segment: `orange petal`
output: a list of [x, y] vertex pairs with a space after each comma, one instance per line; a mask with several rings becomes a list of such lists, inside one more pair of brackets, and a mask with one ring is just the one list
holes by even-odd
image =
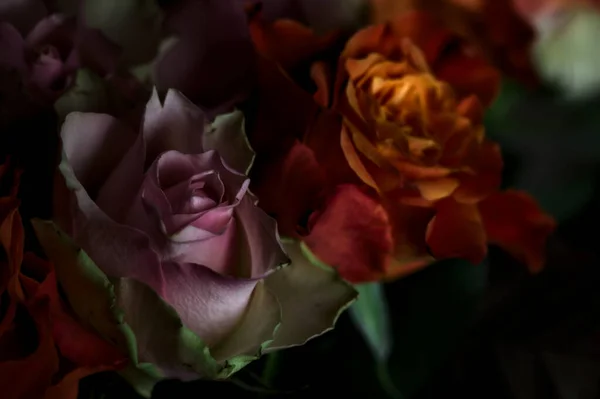
[[538, 272], [543, 268], [545, 260], [545, 248], [547, 239], [554, 230], [556, 225], [553, 219], [542, 211], [534, 199], [529, 195], [523, 192], [511, 190], [492, 194], [478, 205], [482, 220], [490, 243], [496, 244], [507, 251], [518, 260], [526, 264], [531, 272]]
[[378, 184], [369, 172], [358, 154], [355, 147], [348, 128], [344, 123], [341, 129], [341, 147], [348, 163], [352, 169], [364, 183], [377, 190], [379, 190]]
[[443, 178], [435, 180], [422, 180], [415, 183], [420, 192], [424, 199], [431, 201], [435, 201], [450, 196], [456, 189], [459, 185], [459, 180], [454, 178]]
[[490, 141], [484, 141], [475, 155], [471, 165], [473, 173], [462, 173], [458, 176], [461, 183], [459, 187], [454, 193], [454, 198], [458, 201], [464, 203], [474, 204], [482, 200], [499, 189], [501, 182], [503, 163], [499, 145]]
[[485, 258], [487, 251], [486, 233], [477, 207], [473, 205], [462, 204], [450, 199], [445, 199], [436, 204], [437, 213], [427, 228], [426, 241], [432, 253], [437, 259], [458, 258], [465, 259], [474, 264], [479, 264]]

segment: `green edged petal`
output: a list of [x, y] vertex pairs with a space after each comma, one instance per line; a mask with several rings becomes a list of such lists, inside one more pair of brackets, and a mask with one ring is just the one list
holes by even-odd
[[265, 279], [267, 287], [278, 298], [282, 311], [282, 322], [273, 342], [266, 348], [266, 352], [304, 344], [309, 340], [333, 329], [336, 322], [342, 312], [347, 309], [356, 298], [357, 294], [353, 287], [342, 279], [335, 270], [317, 261], [308, 248], [298, 241], [283, 239], [282, 243], [292, 261], [292, 265], [282, 268]]

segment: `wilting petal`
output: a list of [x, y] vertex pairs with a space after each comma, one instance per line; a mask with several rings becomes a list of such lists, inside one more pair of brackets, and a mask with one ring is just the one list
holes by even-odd
[[252, 189], [260, 200], [258, 205], [277, 220], [280, 233], [287, 236], [295, 236], [302, 232], [304, 219], [316, 209], [325, 184], [324, 172], [317, 162], [311, 150], [297, 141], [290, 151], [276, 159], [272, 157], [259, 157], [252, 173]]
[[514, 191], [506, 191], [492, 194], [478, 205], [482, 221], [490, 243], [498, 245], [507, 251], [518, 260], [526, 264], [532, 272], [538, 272], [544, 267], [546, 243], [548, 237], [553, 231], [556, 225], [553, 219], [542, 211], [533, 198], [524, 192]]
[[313, 216], [310, 233], [305, 239], [306, 244], [318, 259], [338, 270], [342, 277], [351, 282], [364, 282], [383, 275], [388, 267], [394, 247], [390, 223], [387, 213], [378, 202], [353, 185], [342, 185], [337, 187], [325, 207], [322, 213]]
[[[284, 240], [284, 247], [292, 260], [292, 264], [270, 275], [266, 280], [266, 284], [269, 290], [274, 293], [281, 305], [282, 319], [274, 341], [267, 348], [267, 352], [303, 344], [308, 340], [333, 329], [338, 317], [357, 297], [357, 293], [351, 285], [342, 280], [335, 270], [326, 266], [314, 264], [315, 260], [308, 259], [309, 250], [296, 241]], [[300, 302], [296, 298], [304, 298]]]
[[158, 96], [156, 89], [146, 107], [144, 118], [143, 132], [146, 143], [146, 162], [153, 162], [162, 152], [173, 150], [188, 154], [197, 154], [203, 152], [202, 143], [202, 138], [205, 122], [205, 117], [201, 110], [193, 104], [179, 92], [174, 90], [168, 90], [163, 105]]
[[253, 163], [255, 154], [248, 141], [245, 130], [245, 120], [242, 111], [235, 111], [231, 113], [218, 116], [207, 131], [205, 131], [202, 137], [204, 150], [216, 150], [228, 166], [241, 173], [248, 174]]
[[487, 246], [486, 233], [477, 206], [458, 203], [452, 199], [441, 200], [436, 205], [437, 213], [429, 224], [426, 234], [426, 241], [433, 255], [438, 259], [459, 258], [468, 260], [474, 264], [478, 264], [484, 259], [487, 252]]
[[[213, 108], [242, 100], [248, 93], [253, 81], [254, 54], [243, 5], [239, 1], [229, 0], [213, 0], [205, 1], [185, 0], [174, 6], [171, 14], [167, 16], [167, 24], [179, 37], [179, 41], [160, 58], [155, 66], [155, 81], [159, 89], [174, 88], [180, 90], [194, 102], [208, 108]], [[226, 83], [221, 79], [215, 79], [215, 76], [227, 76]]]
[[119, 123], [115, 118], [104, 114], [82, 113], [75, 112], [68, 115], [62, 128], [61, 133], [63, 145], [63, 152], [72, 168], [75, 175], [81, 184], [92, 193], [97, 193], [111, 173], [133, 144], [136, 138], [135, 133]]

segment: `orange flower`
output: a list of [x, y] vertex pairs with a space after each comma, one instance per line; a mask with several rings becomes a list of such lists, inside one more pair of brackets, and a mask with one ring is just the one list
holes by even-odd
[[479, 49], [485, 57], [505, 74], [531, 86], [537, 85], [539, 80], [531, 61], [530, 52], [534, 37], [534, 31], [518, 13], [513, 4], [513, 0], [371, 0], [372, 10], [372, 19], [374, 23], [382, 23], [417, 10], [422, 14], [428, 15], [432, 23], [441, 28], [447, 29]]
[[382, 193], [401, 190], [401, 200], [408, 205], [429, 206], [434, 202], [452, 195], [464, 202], [477, 202], [499, 186], [502, 161], [498, 147], [484, 139], [484, 130], [481, 124], [482, 109], [476, 97], [470, 96], [459, 102], [448, 84], [437, 79], [431, 74], [422, 54], [410, 41], [405, 39], [403, 49], [405, 58], [398, 62], [388, 60], [375, 52], [362, 59], [346, 59], [346, 68], [350, 78], [346, 91], [348, 103], [353, 112], [345, 112], [341, 138], [342, 147], [351, 166], [364, 182]]
[[[52, 264], [30, 253], [23, 253], [24, 243], [24, 230], [18, 210], [19, 202], [16, 197], [19, 175], [17, 172], [10, 194], [0, 198], [0, 243], [4, 251], [0, 264], [0, 303], [4, 310], [0, 315], [0, 384], [3, 388], [3, 397], [9, 399], [76, 399], [79, 380], [93, 373], [117, 368], [125, 364], [125, 357], [110, 344], [90, 332], [76, 320], [58, 294], [55, 276]], [[0, 177], [4, 182], [11, 177], [5, 164], [0, 167]]]
[[[536, 272], [543, 266], [546, 239], [555, 227], [552, 219], [542, 213], [530, 196], [516, 192], [498, 192], [501, 178], [502, 160], [499, 147], [486, 139], [482, 121], [484, 107], [490, 104], [498, 90], [499, 73], [463, 40], [439, 25], [427, 13], [411, 12], [384, 24], [368, 27], [356, 33], [336, 52], [340, 37], [333, 34], [318, 38], [308, 29], [288, 20], [266, 25], [254, 16], [251, 29], [257, 50], [263, 56], [260, 86], [261, 99], [255, 124], [249, 128], [250, 138], [261, 142], [256, 148], [265, 148], [263, 158], [259, 150], [257, 160], [264, 168], [281, 171], [305, 169], [302, 179], [320, 178], [311, 190], [325, 200], [310, 216], [304, 241], [321, 260], [337, 268], [347, 281], [360, 282], [399, 277], [415, 271], [438, 259], [458, 257], [478, 263], [484, 259], [488, 243], [500, 245]], [[277, 181], [268, 178], [257, 191], [264, 198], [279, 190]], [[276, 179], [291, 187], [299, 186], [298, 177], [289, 173]], [[308, 209], [308, 202], [297, 204], [298, 197], [283, 200], [280, 194], [277, 203], [294, 203], [293, 209]], [[283, 217], [286, 208], [271, 209], [288, 227], [293, 217]], [[294, 114], [285, 119], [297, 122], [285, 127], [280, 113]], [[273, 165], [274, 154], [284, 152], [282, 164]], [[314, 110], [314, 102], [328, 109]], [[302, 96], [298, 85], [308, 90]], [[303, 159], [311, 159], [310, 164], [302, 165]], [[347, 175], [346, 168], [354, 175], [354, 180]], [[295, 141], [295, 145], [280, 146]]]

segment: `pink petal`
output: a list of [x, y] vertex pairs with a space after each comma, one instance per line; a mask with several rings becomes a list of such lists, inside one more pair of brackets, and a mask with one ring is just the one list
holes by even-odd
[[127, 216], [127, 213], [143, 182], [144, 178], [145, 144], [143, 136], [139, 135], [134, 143], [123, 156], [120, 161], [114, 168], [99, 190], [96, 200], [97, 205], [111, 218], [120, 222], [124, 221]]
[[50, 100], [55, 100], [67, 87], [68, 81], [65, 77], [63, 63], [59, 55], [54, 48], [49, 48], [47, 53], [43, 54], [35, 61], [30, 70], [29, 83], [33, 85], [35, 89], [39, 90], [44, 97]]
[[165, 151], [174, 150], [186, 154], [193, 154], [202, 153], [202, 135], [204, 130], [205, 118], [201, 110], [187, 99], [180, 93], [174, 90], [169, 90], [162, 105], [156, 90], [153, 94], [146, 107], [144, 117], [143, 132], [147, 145], [147, 159], [150, 163]]
[[254, 289], [259, 280], [253, 279], [235, 279], [223, 276], [201, 265], [186, 263], [181, 264], [172, 262], [163, 264], [164, 285], [159, 293], [177, 312], [185, 325], [199, 336], [210, 347], [215, 345], [230, 334], [242, 318], [250, 301]]
[[67, 117], [63, 125], [61, 132], [64, 153], [77, 179], [92, 196], [96, 195], [102, 186], [136, 140], [136, 135], [114, 118], [106, 114], [83, 113], [71, 113]]

